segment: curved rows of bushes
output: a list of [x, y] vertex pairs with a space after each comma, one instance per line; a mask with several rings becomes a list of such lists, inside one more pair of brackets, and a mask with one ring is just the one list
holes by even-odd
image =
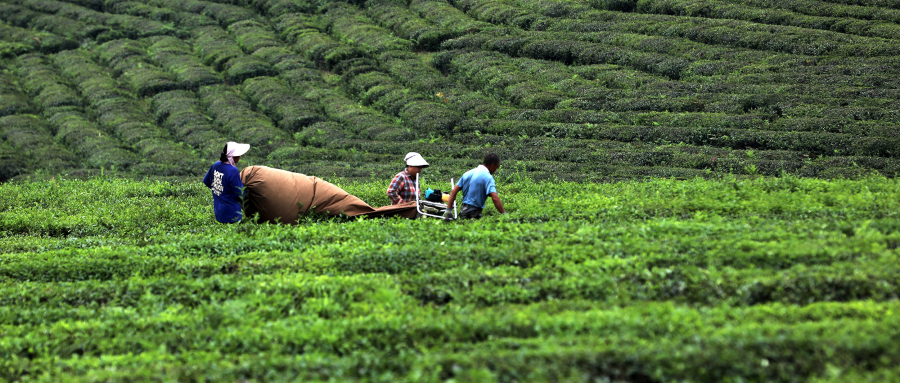
[[112, 134], [123, 142], [133, 147], [145, 162], [136, 166], [148, 174], [192, 174], [198, 172], [199, 160], [187, 147], [177, 143], [168, 132], [155, 125], [151, 116], [147, 113], [131, 91], [122, 88], [107, 70], [97, 64], [88, 52], [80, 50], [73, 50], [58, 53], [54, 57], [54, 64], [58, 69], [79, 91], [89, 106], [92, 115], [108, 134]]
[[[338, 1], [234, 0], [141, 3], [121, 0], [11, 0], [0, 4], [1, 27], [10, 32], [2, 49], [7, 56], [24, 57], [25, 53], [83, 42], [94, 65], [89, 78], [76, 79], [79, 69], [57, 64], [67, 74], [50, 89], [3, 95], [4, 113], [42, 112], [52, 130], [74, 129], [57, 140], [79, 154], [92, 147], [122, 150], [121, 155], [144, 155], [146, 137], [180, 142], [207, 155], [222, 140], [250, 140], [272, 164], [299, 164], [301, 147], [334, 148], [354, 159], [360, 151], [383, 157], [405, 145], [428, 145], [440, 141], [460, 143], [456, 156], [477, 158], [484, 151], [495, 150], [537, 170], [569, 161], [584, 173], [601, 171], [616, 174], [676, 174], [677, 170], [643, 171], [640, 167], [778, 174], [777, 168], [806, 175], [822, 174], [827, 165], [846, 170], [858, 166], [890, 174], [894, 152], [890, 147], [900, 127], [900, 71], [891, 40], [735, 20], [654, 13], [704, 12], [708, 7], [690, 7], [676, 0], [641, 2], [584, 2], [569, 0]], [[749, 170], [712, 156], [679, 154], [678, 161], [659, 154], [631, 154], [636, 144], [662, 145], [679, 144], [711, 150], [802, 153], [813, 158], [754, 159]], [[819, 18], [848, 17], [850, 11], [873, 22], [890, 19], [890, 7], [822, 5], [824, 9], [803, 11]], [[580, 147], [579, 140], [622, 147], [615, 156], [592, 156]], [[562, 149], [528, 148], [511, 143], [526, 139], [549, 138]], [[729, 9], [770, 8], [766, 0], [755, 0]], [[123, 159], [90, 160], [90, 164], [124, 163]], [[22, 58], [37, 65], [35, 74], [47, 68], [38, 59]], [[98, 140], [86, 140], [95, 131], [102, 134]], [[168, 26], [165, 33], [154, 29], [158, 23]], [[39, 44], [42, 35], [54, 43]], [[138, 19], [154, 22], [123, 24]], [[333, 169], [319, 160], [321, 169]]]
[[[519, 6], [537, 12], [542, 15], [558, 15], [561, 8], [570, 11], [530, 27], [536, 30], [570, 31], [575, 32], [627, 32], [659, 36], [676, 36], [707, 44], [806, 55], [833, 55], [853, 57], [884, 56], [896, 56], [900, 45], [894, 40], [849, 35], [831, 31], [813, 30], [791, 26], [769, 25], [740, 20], [710, 19], [698, 17], [646, 14], [620, 11], [626, 9], [629, 2], [594, 2], [590, 4], [603, 10], [590, 11], [583, 9], [583, 3], [569, 0], [515, 0], [513, 5], [507, 3], [507, 7]], [[500, 0], [478, 0], [482, 2], [496, 2]], [[482, 17], [498, 17], [489, 14]], [[513, 20], [503, 20], [507, 23]], [[511, 14], [507, 12], [500, 15]]]
[[25, 91], [29, 93], [54, 131], [56, 139], [81, 156], [87, 166], [94, 168], [127, 169], [139, 161], [137, 155], [127, 146], [99, 126], [90, 116], [84, 108], [87, 104], [77, 91], [67, 84], [50, 61], [43, 55], [33, 54], [18, 57], [17, 68]]
[[126, 15], [111, 14], [64, 2], [49, 0], [16, 0], [11, 1], [34, 11], [49, 14], [68, 19], [76, 20], [87, 25], [97, 25], [109, 28], [108, 38], [116, 38], [120, 37], [135, 38], [159, 35], [166, 35], [175, 33], [175, 29], [163, 23], [145, 18]]
[[799, 1], [782, 4], [767, 0], [745, 1], [740, 4], [717, 1], [650, 0], [638, 2], [635, 11], [644, 13], [685, 16], [719, 19], [733, 19], [771, 25], [781, 25], [831, 31], [862, 36], [869, 36], [895, 40], [900, 34], [900, 10], [891, 10], [871, 7], [867, 8], [829, 4], [821, 1]]
[[53, 53], [63, 50], [78, 48], [77, 42], [69, 38], [62, 37], [52, 33], [31, 30], [10, 25], [0, 22], [0, 39], [6, 43], [15, 44], [14, 48], [7, 48], [2, 51], [2, 56], [7, 56], [14, 57], [23, 54], [32, 52]]

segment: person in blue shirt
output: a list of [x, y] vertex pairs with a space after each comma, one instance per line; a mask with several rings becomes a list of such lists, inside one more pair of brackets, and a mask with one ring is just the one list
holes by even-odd
[[239, 172], [236, 166], [242, 155], [250, 149], [250, 145], [233, 142], [228, 142], [223, 149], [219, 161], [215, 162], [204, 177], [203, 182], [212, 192], [213, 196], [215, 217], [218, 222], [225, 223], [236, 223], [242, 219], [242, 206], [241, 202], [245, 194]]
[[485, 157], [482, 164], [475, 168], [465, 172], [458, 182], [453, 188], [450, 194], [447, 206], [452, 207], [458, 192], [463, 191], [462, 207], [459, 214], [459, 218], [478, 219], [482, 217], [482, 211], [485, 206], [486, 198], [490, 197], [495, 207], [501, 214], [505, 214], [504, 208], [496, 189], [496, 185], [493, 175], [500, 166], [500, 160], [497, 154], [491, 153]]

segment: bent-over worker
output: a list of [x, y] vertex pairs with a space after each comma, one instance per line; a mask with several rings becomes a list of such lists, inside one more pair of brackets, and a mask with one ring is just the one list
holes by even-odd
[[228, 142], [221, 153], [219, 161], [215, 162], [204, 177], [203, 182], [213, 193], [215, 218], [219, 223], [235, 223], [241, 221], [242, 213], [243, 185], [240, 178], [240, 174], [236, 166], [240, 159], [249, 149], [251, 145], [233, 142]]
[[[502, 214], [506, 214], [501, 200], [497, 192], [495, 182], [493, 175], [500, 166], [500, 160], [497, 154], [491, 153], [486, 156], [481, 165], [464, 173], [450, 193], [449, 200], [446, 205], [452, 208], [456, 197], [459, 191], [463, 192], [462, 206], [458, 217], [463, 218], [478, 219], [482, 217], [482, 211], [485, 206], [486, 199], [489, 195], [495, 207]], [[449, 208], [447, 214], [451, 214]]]
[[429, 166], [429, 165], [421, 155], [415, 152], [410, 152], [405, 157], [406, 168], [395, 176], [391, 182], [387, 190], [387, 194], [391, 201], [391, 205], [396, 205], [404, 202], [415, 201], [415, 177], [420, 173], [422, 169]]

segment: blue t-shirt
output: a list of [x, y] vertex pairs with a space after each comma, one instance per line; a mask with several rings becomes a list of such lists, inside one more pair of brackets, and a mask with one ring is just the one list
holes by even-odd
[[231, 223], [240, 221], [242, 217], [241, 198], [243, 185], [241, 181], [239, 171], [233, 166], [229, 164], [218, 161], [213, 164], [204, 178], [203, 182], [212, 192], [214, 200], [214, 208], [216, 220], [223, 223]]
[[497, 193], [495, 182], [488, 169], [484, 165], [479, 165], [478, 167], [468, 171], [461, 177], [457, 184], [462, 189], [463, 197], [462, 203], [477, 207], [484, 208], [487, 196], [491, 193]]

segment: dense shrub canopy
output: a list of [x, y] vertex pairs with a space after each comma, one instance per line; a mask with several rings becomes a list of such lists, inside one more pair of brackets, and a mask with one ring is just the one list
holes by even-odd
[[[434, 171], [444, 175], [461, 173], [490, 151], [501, 152], [505, 164], [531, 170], [532, 178], [600, 181], [651, 176], [720, 178], [722, 174], [852, 178], [874, 173], [892, 177], [899, 171], [897, 134], [900, 128], [900, 6], [884, 1], [805, 1], [783, 4], [763, 0], [741, 2], [661, 0], [635, 1], [534, 0], [296, 1], [203, 0], [181, 1], [8, 0], [0, 4], [1, 59], [0, 116], [31, 115], [47, 128], [45, 142], [32, 150], [38, 157], [55, 145], [89, 160], [76, 162], [21, 161], [1, 179], [42, 171], [93, 174], [113, 168], [122, 175], [199, 177], [223, 140], [234, 140], [258, 145], [243, 161], [308, 173], [351, 177], [390, 177], [397, 167], [392, 155], [415, 151], [440, 160]], [[328, 148], [330, 161], [300, 160], [283, 154]], [[146, 156], [150, 147], [181, 159], [175, 164]], [[332, 166], [338, 158], [356, 158], [361, 151], [368, 160]]]
[[[213, 0], [0, 0], [0, 381], [453, 381], [457, 382], [898, 381], [898, 185], [900, 168], [900, 0]], [[430, 187], [442, 190], [491, 151], [503, 159], [497, 182], [511, 215], [499, 217], [490, 207], [481, 223], [303, 218], [297, 226], [215, 224], [200, 179], [227, 140], [252, 144], [239, 165], [267, 165], [330, 179], [375, 206], [388, 204], [384, 191], [408, 151], [420, 152], [432, 165], [424, 174]]]

